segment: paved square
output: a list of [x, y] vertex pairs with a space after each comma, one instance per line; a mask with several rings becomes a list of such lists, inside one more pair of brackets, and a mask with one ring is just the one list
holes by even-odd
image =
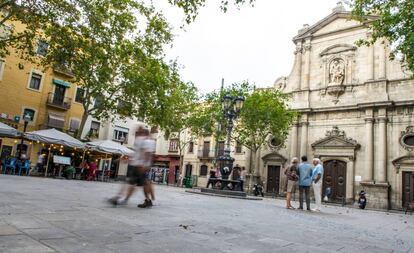
[[113, 208], [104, 203], [104, 199], [114, 194], [119, 188], [119, 184], [109, 183], [60, 180], [0, 175], [0, 252], [181, 252], [235, 252], [239, 253], [264, 252], [414, 252], [414, 215], [398, 214], [329, 206], [324, 208], [323, 213], [314, 213], [285, 209], [283, 200], [266, 199], [262, 201], [252, 201], [190, 194], [179, 188], [162, 186], [156, 186], [157, 201], [152, 209], [138, 209], [135, 204], [143, 200], [142, 192], [137, 193], [127, 207]]

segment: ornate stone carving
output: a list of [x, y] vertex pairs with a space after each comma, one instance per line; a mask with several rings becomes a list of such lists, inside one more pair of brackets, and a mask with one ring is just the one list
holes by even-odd
[[414, 138], [414, 126], [407, 126], [405, 131], [401, 131], [401, 132], [399, 140], [401, 146], [406, 150], [410, 152], [414, 151], [414, 145], [413, 145], [406, 139], [410, 138], [410, 139]]
[[333, 126], [332, 130], [328, 130], [325, 134], [325, 137], [319, 140], [312, 144], [312, 147], [321, 146], [327, 146], [346, 147], [351, 147], [355, 149], [360, 147], [358, 146], [360, 146], [357, 142], [357, 141], [347, 137], [345, 131], [341, 130], [336, 126]]
[[337, 58], [332, 61], [331, 62], [329, 68], [329, 85], [342, 85], [345, 77], [345, 65], [343, 60], [338, 58]]

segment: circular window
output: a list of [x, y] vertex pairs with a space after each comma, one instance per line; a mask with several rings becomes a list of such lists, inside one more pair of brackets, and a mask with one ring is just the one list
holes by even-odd
[[411, 147], [414, 147], [414, 135], [408, 135], [407, 137], [406, 135], [403, 139], [404, 144]]
[[268, 143], [271, 148], [279, 148], [281, 147], [283, 143], [281, 139], [275, 136], [271, 136], [269, 139]]

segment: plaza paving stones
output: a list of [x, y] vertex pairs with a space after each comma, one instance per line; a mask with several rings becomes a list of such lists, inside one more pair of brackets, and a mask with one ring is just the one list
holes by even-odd
[[128, 206], [116, 208], [108, 206], [105, 199], [117, 192], [121, 184], [110, 183], [59, 180], [39, 178], [0, 175], [0, 252], [128, 252], [213, 252], [217, 253], [230, 252], [245, 253], [292, 252], [414, 252], [414, 215], [408, 215], [330, 206], [324, 207], [322, 213], [284, 209], [284, 200], [265, 199], [261, 201], [251, 201], [190, 194], [179, 188], [162, 186], [156, 186], [157, 199], [153, 208], [147, 209], [138, 209], [135, 205], [143, 200], [141, 189], [131, 200]]

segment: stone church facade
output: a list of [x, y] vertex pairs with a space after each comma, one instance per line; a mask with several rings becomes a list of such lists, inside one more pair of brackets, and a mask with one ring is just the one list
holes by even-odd
[[392, 61], [388, 58], [390, 50], [386, 43], [381, 41], [370, 47], [363, 46], [359, 47], [355, 46], [355, 41], [369, 37], [369, 30], [358, 22], [350, 19], [349, 13], [339, 4], [331, 14], [312, 26], [305, 25], [293, 39], [296, 46], [294, 66], [289, 76], [278, 78], [275, 83], [275, 87], [291, 95], [291, 107], [301, 113], [292, 127], [288, 138], [283, 149], [270, 144], [259, 153], [260, 164], [258, 173], [268, 193], [283, 193], [284, 178], [283, 171], [291, 158], [306, 155], [311, 159], [318, 156], [324, 164], [325, 172], [323, 183], [323, 192], [329, 187], [331, 191], [330, 201], [353, 203], [357, 199], [359, 190], [367, 191], [368, 207], [385, 209], [401, 209], [405, 205], [414, 201], [414, 80], [410, 79], [410, 74], [402, 68], [398, 60]]

